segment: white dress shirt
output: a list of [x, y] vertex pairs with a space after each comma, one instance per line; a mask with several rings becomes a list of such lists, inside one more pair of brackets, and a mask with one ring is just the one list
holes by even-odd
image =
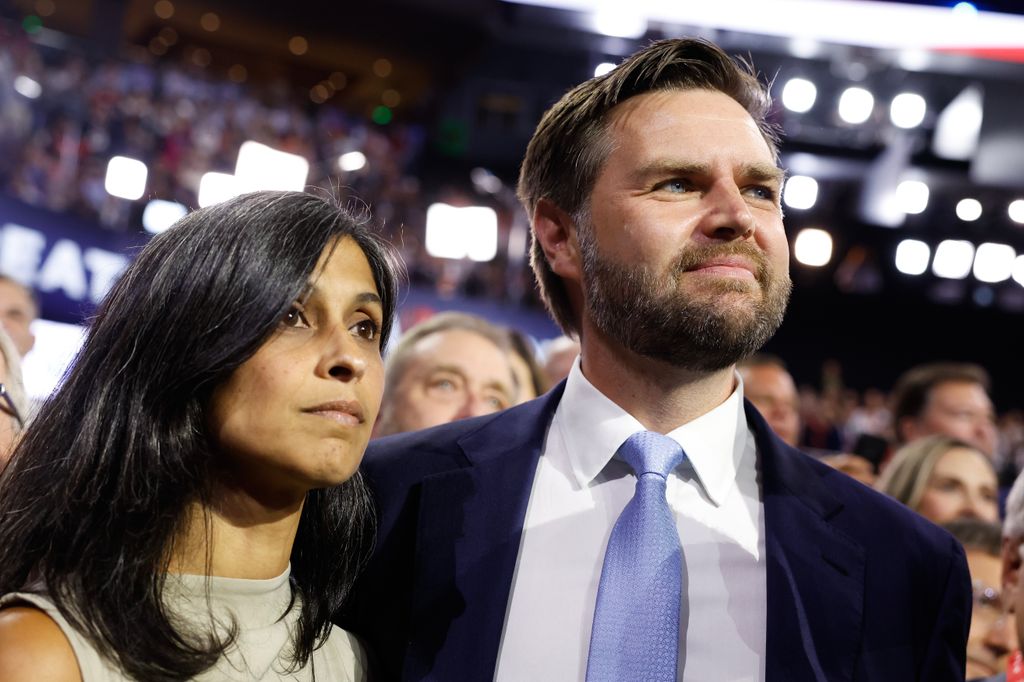
[[[637, 420], [598, 391], [582, 374], [578, 358], [568, 377], [565, 392], [555, 412], [533, 482], [494, 678], [500, 682], [550, 681], [569, 682], [585, 678], [591, 628], [604, 553], [614, 523], [635, 492], [635, 475], [626, 463], [613, 455], [630, 434], [645, 429]], [[688, 458], [667, 478], [667, 500], [675, 518], [683, 553], [683, 588], [678, 679], [688, 682], [763, 681], [765, 673], [766, 592], [763, 509], [759, 486], [755, 442], [744, 415], [741, 382], [737, 376], [737, 388], [725, 402], [699, 418], [666, 434], [681, 444]]]

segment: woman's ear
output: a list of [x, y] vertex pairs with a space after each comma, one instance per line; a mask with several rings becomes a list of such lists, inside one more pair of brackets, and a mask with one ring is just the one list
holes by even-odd
[[533, 215], [533, 227], [535, 235], [553, 272], [563, 278], [579, 282], [581, 278], [581, 263], [575, 222], [572, 217], [548, 199], [541, 199], [536, 204]]

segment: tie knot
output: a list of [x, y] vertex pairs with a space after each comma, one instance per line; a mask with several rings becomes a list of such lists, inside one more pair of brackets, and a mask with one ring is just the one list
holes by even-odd
[[645, 473], [654, 473], [665, 478], [669, 472], [679, 465], [685, 455], [682, 448], [676, 441], [669, 437], [655, 432], [647, 431], [642, 431], [632, 434], [620, 447], [618, 452], [633, 468], [638, 478]]

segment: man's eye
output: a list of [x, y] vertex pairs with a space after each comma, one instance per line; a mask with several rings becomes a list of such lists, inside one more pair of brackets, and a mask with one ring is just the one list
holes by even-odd
[[430, 389], [445, 392], [452, 392], [456, 390], [455, 382], [447, 378], [440, 378], [432, 381], [429, 385]]
[[505, 396], [500, 394], [492, 394], [485, 397], [485, 402], [497, 411], [505, 409], [509, 406], [509, 402], [505, 397]]
[[280, 323], [282, 326], [294, 328], [307, 328], [310, 326], [301, 306], [296, 303], [292, 307], [283, 317]]
[[355, 335], [369, 341], [373, 341], [377, 339], [379, 331], [379, 328], [376, 322], [371, 319], [366, 319], [358, 322], [351, 328]]
[[748, 192], [758, 198], [768, 201], [775, 201], [777, 194], [774, 188], [767, 186], [759, 185], [748, 188]]
[[684, 193], [690, 190], [690, 183], [681, 179], [673, 179], [660, 183], [657, 187], [657, 189], [664, 190], [671, 193]]

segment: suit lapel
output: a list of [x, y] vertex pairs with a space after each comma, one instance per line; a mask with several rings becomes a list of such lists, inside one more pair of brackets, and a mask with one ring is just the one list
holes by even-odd
[[403, 679], [491, 679], [494, 671], [532, 483], [549, 424], [562, 392], [564, 383], [540, 399], [508, 411], [458, 440], [470, 466], [428, 477], [422, 483], [416, 542], [416, 582], [414, 589], [411, 639]]
[[841, 513], [843, 505], [822, 482], [820, 473], [804, 455], [783, 444], [768, 428], [758, 413], [747, 402], [747, 418], [756, 435], [762, 481], [766, 536], [767, 609], [766, 676], [768, 682], [807, 680], [835, 682], [852, 679], [863, 634], [864, 574], [864, 548], [831, 524], [830, 519]]

